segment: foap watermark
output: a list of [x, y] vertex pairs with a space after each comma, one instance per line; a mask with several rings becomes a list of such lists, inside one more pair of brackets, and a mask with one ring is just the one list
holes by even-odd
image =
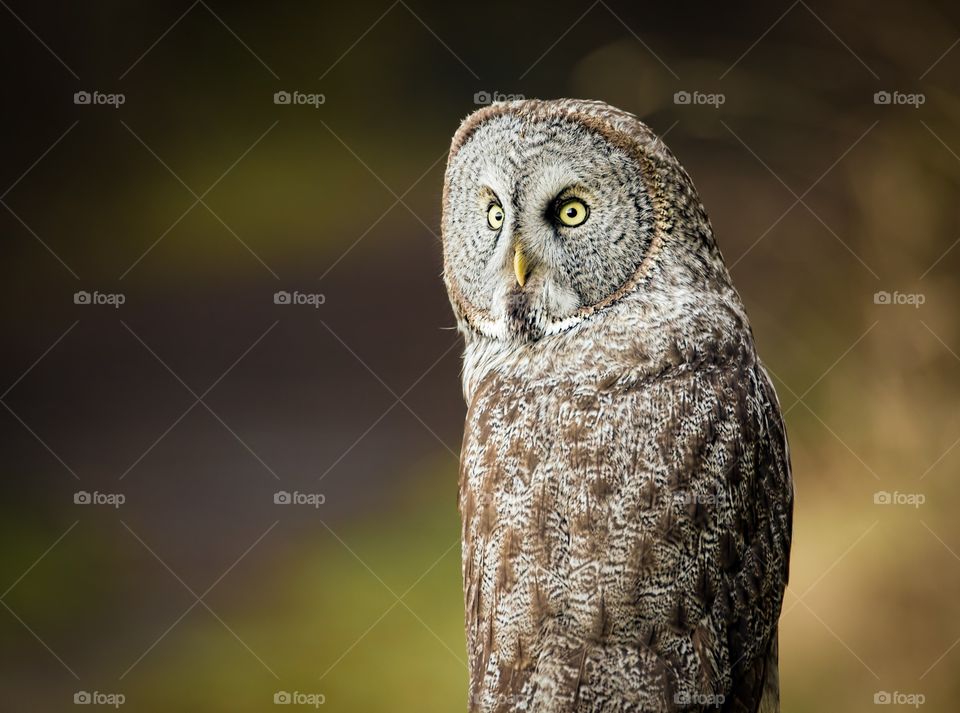
[[273, 703], [279, 705], [305, 705], [317, 708], [325, 703], [325, 695], [321, 693], [309, 693], [297, 691], [276, 691], [273, 696]]
[[324, 294], [320, 293], [304, 293], [297, 291], [290, 292], [281, 290], [274, 293], [273, 300], [276, 305], [285, 305], [310, 306], [316, 309], [325, 303], [326, 299]]
[[722, 694], [703, 693], [687, 691], [678, 691], [674, 696], [674, 704], [682, 706], [695, 706], [700, 707], [704, 706], [711, 707], [718, 707], [722, 706], [726, 697]]
[[882, 90], [874, 93], [873, 98], [874, 105], [887, 105], [912, 106], [917, 109], [926, 102], [926, 96], [922, 93], [906, 93], [895, 90], [891, 91]]
[[124, 93], [104, 93], [97, 91], [91, 92], [82, 90], [74, 93], [72, 102], [76, 105], [100, 105], [111, 106], [117, 109], [126, 102]]
[[885, 291], [876, 291], [873, 297], [874, 304], [881, 305], [909, 305], [918, 308], [926, 302], [926, 296], [922, 293], [902, 293], [898, 291], [891, 292]]
[[311, 106], [316, 109], [325, 103], [326, 99], [324, 94], [320, 93], [306, 93], [295, 90], [292, 92], [282, 90], [274, 93], [273, 98], [273, 103], [277, 105]]
[[674, 105], [701, 105], [712, 106], [717, 109], [726, 102], [725, 95], [721, 93], [706, 93], [698, 91], [689, 92], [685, 90], [677, 91], [673, 96]]
[[109, 506], [118, 508], [124, 504], [126, 500], [126, 496], [122, 493], [104, 493], [97, 491], [91, 492], [83, 490], [74, 493], [73, 498], [74, 505], [92, 505]]
[[83, 305], [110, 306], [118, 308], [126, 302], [126, 296], [122, 293], [104, 293], [97, 291], [91, 292], [83, 290], [74, 293], [73, 298], [74, 305]]
[[111, 693], [96, 691], [76, 691], [73, 695], [73, 703], [79, 705], [98, 705], [111, 706], [117, 709], [125, 703], [125, 695], [122, 693]]
[[493, 103], [502, 102], [522, 100], [526, 98], [524, 94], [510, 94], [494, 91], [480, 90], [474, 94], [473, 100], [476, 105], [488, 105]]
[[725, 504], [728, 498], [722, 491], [701, 493], [689, 490], [686, 490], [675, 493], [674, 500], [678, 505], [689, 506], [701, 505], [708, 506], [716, 506]]
[[898, 491], [878, 491], [874, 493], [873, 500], [875, 505], [911, 506], [917, 509], [924, 504], [926, 500], [925, 494], [921, 493], [902, 493]]
[[878, 691], [874, 693], [873, 700], [874, 704], [879, 705], [909, 705], [918, 708], [925, 703], [925, 695], [921, 693], [907, 693], [896, 691], [891, 692], [885, 691]]
[[305, 505], [318, 508], [325, 503], [325, 495], [320, 493], [304, 493], [297, 491], [290, 492], [281, 490], [274, 493], [273, 498], [274, 504], [281, 505]]

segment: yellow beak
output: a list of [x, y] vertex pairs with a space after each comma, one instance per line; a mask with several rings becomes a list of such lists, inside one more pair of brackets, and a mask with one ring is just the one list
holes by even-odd
[[518, 243], [515, 247], [514, 264], [514, 269], [517, 281], [518, 284], [522, 287], [524, 286], [529, 272], [527, 259], [522, 250], [521, 246]]

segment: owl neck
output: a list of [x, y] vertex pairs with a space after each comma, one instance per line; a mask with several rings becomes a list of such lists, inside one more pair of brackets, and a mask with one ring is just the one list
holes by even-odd
[[652, 274], [650, 281], [620, 301], [561, 332], [533, 341], [496, 339], [481, 334], [462, 321], [460, 327], [466, 338], [462, 378], [465, 399], [469, 405], [484, 381], [497, 376], [509, 376], [535, 388], [574, 389], [589, 382], [637, 382], [664, 374], [745, 357], [749, 360], [755, 355], [752, 336], [741, 301], [727, 279], [693, 287], [682, 280], [668, 280]]

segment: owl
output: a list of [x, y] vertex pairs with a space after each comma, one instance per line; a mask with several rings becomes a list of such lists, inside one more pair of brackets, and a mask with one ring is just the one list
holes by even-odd
[[635, 116], [598, 101], [511, 101], [484, 107], [464, 120], [451, 142], [442, 201], [444, 281], [464, 342], [462, 383], [467, 406], [459, 482], [470, 711], [585, 711], [779, 711], [778, 621], [788, 574], [793, 498], [788, 446], [776, 393], [756, 354], [751, 328], [715, 241], [707, 215], [688, 174], [656, 135]]

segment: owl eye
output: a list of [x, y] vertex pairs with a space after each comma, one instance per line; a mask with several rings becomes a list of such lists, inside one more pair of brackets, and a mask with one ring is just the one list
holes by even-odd
[[569, 199], [561, 203], [557, 210], [557, 217], [562, 224], [569, 227], [576, 227], [584, 223], [589, 215], [589, 207], [579, 199]]
[[496, 203], [492, 203], [489, 207], [487, 213], [487, 220], [489, 227], [493, 230], [499, 230], [503, 224], [504, 220], [504, 212], [502, 207]]

